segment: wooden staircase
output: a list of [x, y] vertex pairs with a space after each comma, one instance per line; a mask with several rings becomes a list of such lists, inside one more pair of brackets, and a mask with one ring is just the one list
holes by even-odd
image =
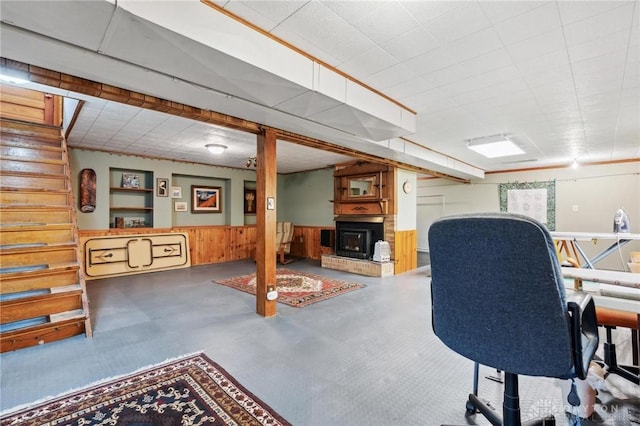
[[0, 352], [5, 352], [62, 339], [83, 333], [90, 337], [91, 331], [85, 283], [81, 267], [77, 228], [66, 142], [59, 127], [1, 118], [0, 123]]

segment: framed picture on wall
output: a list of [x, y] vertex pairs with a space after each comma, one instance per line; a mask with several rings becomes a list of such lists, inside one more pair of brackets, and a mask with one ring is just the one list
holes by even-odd
[[174, 210], [177, 212], [184, 212], [188, 210], [187, 206], [187, 202], [181, 201], [177, 201], [175, 202], [174, 203]]
[[130, 188], [135, 189], [140, 188], [140, 180], [139, 175], [131, 173], [124, 173], [122, 174], [121, 183], [121, 187], [124, 188]]
[[157, 178], [156, 191], [156, 195], [159, 197], [168, 197], [169, 194], [168, 179], [164, 178]]
[[244, 188], [244, 214], [256, 214], [256, 201], [257, 203], [256, 194], [256, 190], [252, 189]]
[[182, 188], [177, 186], [172, 186], [171, 189], [171, 197], [175, 199], [176, 198], [182, 198]]
[[191, 209], [192, 213], [222, 213], [222, 194], [221, 187], [213, 187], [192, 185], [191, 190], [192, 194], [191, 199], [192, 200]]

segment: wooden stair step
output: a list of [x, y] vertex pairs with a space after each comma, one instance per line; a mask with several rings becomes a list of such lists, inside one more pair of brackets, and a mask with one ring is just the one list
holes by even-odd
[[1, 131], [0, 134], [0, 145], [20, 147], [41, 147], [45, 148], [48, 147], [54, 149], [62, 149], [62, 139], [59, 134], [57, 138], [33, 136], [21, 136]]
[[19, 273], [39, 271], [39, 270], [48, 269], [48, 264], [34, 264], [32, 265], [26, 265], [0, 268], [0, 274], [8, 274]]
[[2, 242], [0, 249], [4, 249], [14, 247], [17, 245], [32, 245], [71, 242], [75, 241], [74, 229], [71, 223], [61, 224], [28, 225], [16, 226], [0, 227], [0, 237]]
[[82, 310], [78, 310], [49, 316], [46, 323], [33, 325], [10, 331], [0, 333], [0, 351], [2, 353], [59, 340], [85, 333], [85, 321], [88, 319]]
[[30, 173], [59, 174], [65, 174], [66, 170], [66, 166], [64, 161], [57, 159], [26, 159], [20, 158], [4, 157], [0, 163], [0, 172], [5, 173], [17, 172]]
[[0, 256], [2, 256], [3, 267], [10, 267], [47, 264], [56, 263], [67, 263], [77, 261], [77, 244], [47, 244], [49, 245], [27, 248], [13, 248], [0, 250]]
[[53, 206], [68, 205], [69, 201], [69, 193], [68, 189], [58, 190], [57, 191], [37, 189], [27, 190], [5, 189], [0, 190], [0, 208], [8, 207], [11, 205], [18, 205], [22, 206], [29, 205], [42, 205]]
[[35, 136], [55, 138], [55, 137], [60, 138], [61, 134], [60, 135], [61, 130], [60, 127], [43, 124], [39, 124], [12, 119], [0, 119], [0, 127], [3, 133], [18, 135], [24, 137]]
[[35, 224], [58, 223], [71, 223], [72, 212], [69, 206], [26, 205], [18, 205], [16, 206], [3, 206], [0, 226], [13, 226], [13, 224], [25, 224], [30, 223]]
[[0, 228], [0, 353], [58, 340], [85, 333], [90, 338], [91, 332], [85, 283], [80, 264], [73, 195], [70, 186], [68, 155], [66, 143], [60, 127], [30, 123], [13, 119], [0, 119]]
[[74, 310], [82, 309], [82, 288], [78, 284], [64, 287], [58, 287], [48, 291], [43, 289], [13, 294], [9, 298], [5, 295], [0, 301], [0, 324], [5, 324]]
[[65, 151], [60, 147], [34, 146], [15, 146], [4, 143], [0, 143], [0, 155], [4, 158], [11, 158], [16, 159], [21, 158], [27, 160], [47, 159], [52, 160], [62, 160]]
[[2, 172], [0, 175], [2, 178], [2, 189], [9, 188], [40, 189], [67, 189], [67, 179], [65, 174], [51, 174], [51, 175], [31, 173], [11, 172]]
[[4, 271], [0, 275], [0, 294], [12, 293], [57, 287], [75, 284], [79, 282], [80, 263], [76, 262], [65, 263], [30, 265], [12, 268], [2, 268]]

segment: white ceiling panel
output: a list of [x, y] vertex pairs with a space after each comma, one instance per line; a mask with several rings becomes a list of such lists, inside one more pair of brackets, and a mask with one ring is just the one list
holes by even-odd
[[533, 9], [527, 12], [508, 20], [502, 21], [496, 24], [495, 27], [506, 45], [525, 40], [551, 31], [560, 27], [560, 20], [556, 3], [554, 2], [546, 2], [541, 6]]
[[[564, 31], [568, 46], [584, 43], [624, 29], [630, 28], [633, 21], [634, 11], [637, 7], [637, 2], [621, 2], [614, 8], [603, 12], [597, 15], [569, 24], [564, 27]], [[590, 2], [580, 2], [584, 4]]]
[[[259, 44], [248, 27], [241, 31], [218, 25], [221, 14], [196, 0], [156, 3], [120, 1], [133, 14], [140, 9], [147, 20], [166, 19], [169, 32], [141, 20], [120, 32], [121, 15], [108, 27], [112, 3], [100, 0], [74, 7], [74, 2], [41, 7], [35, 14], [25, 13], [24, 2], [1, 1], [3, 56], [132, 90], [242, 118], [423, 167], [426, 163], [441, 171], [452, 170], [456, 176], [479, 176], [457, 164], [463, 161], [479, 169], [494, 170], [564, 164], [573, 160], [616, 160], [640, 156], [640, 3], [636, 1], [338, 1], [216, 1], [218, 5], [416, 111], [415, 132], [405, 136], [413, 142], [443, 153], [426, 162], [430, 151], [415, 147], [415, 157], [405, 154], [403, 140], [393, 138], [373, 143], [367, 135], [387, 132], [367, 113], [350, 110], [340, 103], [347, 100], [334, 91], [326, 98], [314, 96], [325, 80], [313, 69], [300, 91], [299, 62], [286, 60], [291, 52], [280, 44], [276, 56]], [[135, 151], [242, 167], [255, 148], [254, 135], [159, 117], [157, 112], [120, 110], [109, 102], [89, 99], [69, 140], [80, 146]], [[501, 160], [486, 160], [466, 148], [465, 139], [507, 132], [526, 148], [527, 154]], [[347, 158], [293, 145], [278, 144], [279, 171], [321, 167]], [[116, 63], [95, 51], [76, 52], [69, 43], [56, 44], [34, 33], [18, 34], [15, 30], [24, 25], [79, 46], [104, 48], [109, 54], [124, 54], [128, 63]], [[244, 68], [228, 51], [240, 48], [245, 62], [261, 61], [289, 77], [264, 76], [259, 69]], [[210, 138], [229, 146], [227, 158], [210, 158], [201, 148]], [[177, 32], [194, 32], [203, 39], [194, 44]], [[201, 16], [185, 20], [189, 10], [202, 10]], [[55, 22], [65, 22], [65, 27], [51, 29]], [[208, 47], [210, 39], [218, 43], [217, 49]], [[372, 104], [365, 96], [362, 107]], [[5, 11], [19, 22], [13, 24]], [[219, 93], [205, 89], [214, 85]]]
[[427, 26], [432, 34], [443, 43], [452, 42], [487, 28], [491, 25], [489, 20], [479, 5], [474, 2], [467, 2], [462, 5], [428, 22]]

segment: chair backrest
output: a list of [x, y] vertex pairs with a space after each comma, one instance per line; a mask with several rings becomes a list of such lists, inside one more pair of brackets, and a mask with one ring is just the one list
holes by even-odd
[[290, 253], [291, 243], [293, 236], [294, 228], [292, 222], [277, 222], [276, 227], [276, 250], [279, 250], [282, 245], [285, 253]]
[[432, 284], [432, 316], [434, 333], [452, 350], [476, 362], [508, 372], [533, 376], [566, 377], [571, 375], [573, 364], [569, 318], [563, 280], [553, 241], [544, 225], [526, 216], [503, 213], [487, 213], [445, 217], [433, 223], [428, 231]]

